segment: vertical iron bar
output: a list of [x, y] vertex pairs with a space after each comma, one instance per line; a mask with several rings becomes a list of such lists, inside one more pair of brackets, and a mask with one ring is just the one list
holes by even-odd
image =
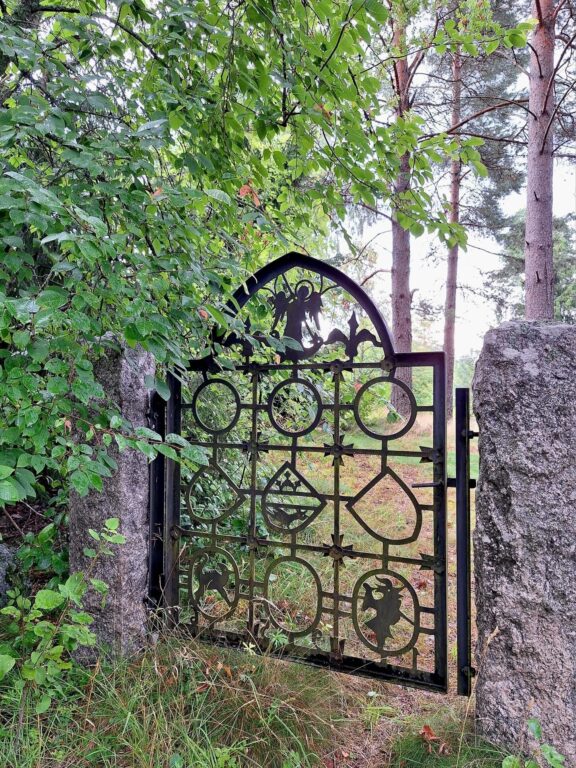
[[[180, 467], [178, 462], [167, 458], [166, 465], [164, 537], [164, 606], [167, 610], [167, 619], [169, 624], [177, 623], [179, 595], [178, 551], [179, 539], [175, 526], [179, 526], [180, 518]], [[166, 432], [180, 434], [181, 430], [181, 381], [169, 372], [166, 379], [171, 393], [166, 408]]]
[[[164, 501], [165, 457], [160, 453], [150, 464], [149, 507], [149, 568], [148, 595], [151, 606], [155, 608], [159, 606], [162, 595], [163, 549]], [[164, 438], [165, 436], [165, 416], [166, 412], [165, 401], [154, 391], [150, 396], [149, 426]]]
[[447, 590], [447, 563], [446, 559], [447, 537], [446, 504], [447, 500], [446, 453], [446, 389], [445, 356], [442, 352], [435, 356], [433, 371], [433, 423], [434, 447], [440, 459], [434, 462], [434, 540], [435, 558], [437, 565], [434, 576], [435, 584], [435, 672], [445, 691], [448, 685]]
[[469, 446], [470, 434], [469, 421], [470, 415], [469, 388], [456, 388], [455, 410], [456, 452], [456, 525], [457, 547], [457, 655], [458, 677], [457, 692], [461, 695], [469, 696], [471, 692], [472, 665], [471, 652], [471, 571], [470, 567], [471, 555], [470, 484], [470, 453]]

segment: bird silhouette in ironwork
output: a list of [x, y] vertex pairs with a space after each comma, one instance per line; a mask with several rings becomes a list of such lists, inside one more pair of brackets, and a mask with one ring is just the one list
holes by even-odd
[[379, 584], [374, 588], [368, 583], [364, 583], [365, 592], [362, 604], [362, 610], [376, 610], [376, 616], [369, 620], [364, 622], [365, 626], [375, 633], [378, 650], [383, 650], [387, 639], [392, 637], [391, 628], [402, 619], [401, 608], [402, 598], [400, 594], [404, 587], [394, 587], [391, 580], [387, 578], [375, 577]]

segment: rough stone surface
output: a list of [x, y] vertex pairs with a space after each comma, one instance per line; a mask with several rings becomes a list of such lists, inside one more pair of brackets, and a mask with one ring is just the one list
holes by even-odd
[[480, 472], [476, 504], [475, 561], [478, 638], [476, 710], [480, 732], [497, 744], [522, 749], [531, 745], [525, 724], [533, 716], [541, 722], [544, 739], [566, 756], [566, 766], [576, 766], [576, 327], [553, 323], [517, 321], [488, 332], [476, 369], [474, 385], [474, 407], [480, 430]]
[[15, 559], [15, 550], [5, 544], [0, 542], [0, 607], [3, 607], [6, 603], [6, 593], [10, 586], [7, 580], [7, 573]]
[[[111, 452], [118, 463], [118, 470], [112, 478], [105, 479], [103, 493], [94, 492], [83, 498], [73, 493], [70, 504], [70, 551], [71, 569], [84, 571], [93, 566], [93, 561], [84, 556], [83, 548], [95, 546], [88, 533], [89, 528], [100, 530], [108, 517], [120, 518], [120, 531], [126, 538], [126, 544], [116, 547], [114, 557], [105, 557], [98, 561], [92, 575], [106, 582], [109, 586], [105, 607], [101, 606], [101, 596], [92, 592], [87, 595], [86, 608], [94, 617], [93, 629], [102, 643], [108, 646], [112, 652], [129, 653], [143, 646], [146, 635], [147, 610], [145, 603], [147, 592], [148, 564], [148, 520], [149, 470], [147, 458], [134, 450], [126, 450], [121, 454], [117, 450]], [[95, 372], [109, 399], [119, 404], [123, 415], [134, 427], [147, 426], [148, 394], [144, 381], [145, 375], [154, 375], [154, 358], [141, 350], [126, 347], [119, 351], [111, 351], [95, 366]]]

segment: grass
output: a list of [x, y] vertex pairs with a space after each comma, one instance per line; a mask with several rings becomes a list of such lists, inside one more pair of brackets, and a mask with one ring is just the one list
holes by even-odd
[[444, 729], [440, 737], [432, 727], [432, 732], [439, 740], [427, 738], [422, 734], [428, 731], [407, 734], [403, 736], [395, 743], [388, 767], [392, 768], [501, 768], [504, 755], [500, 750], [467, 734], [462, 737], [460, 730], [451, 731]]
[[160, 644], [136, 659], [102, 663], [89, 673], [77, 671], [56, 705], [41, 717], [26, 712], [20, 729], [17, 702], [4, 699], [0, 721], [0, 765], [4, 768], [167, 768], [237, 768], [241, 766], [264, 766], [272, 768], [305, 768], [319, 764], [317, 755], [328, 751], [333, 729], [340, 715], [335, 680], [318, 670], [204, 646], [172, 640]]
[[372, 682], [300, 665], [217, 648], [174, 637], [129, 660], [103, 661], [91, 669], [75, 669], [56, 704], [42, 716], [33, 714], [33, 708], [20, 714], [17, 701], [0, 689], [0, 763], [5, 768], [230, 768], [493, 768], [500, 768], [503, 755], [490, 746], [477, 741], [464, 727], [464, 702], [439, 698], [381, 683], [375, 690]]

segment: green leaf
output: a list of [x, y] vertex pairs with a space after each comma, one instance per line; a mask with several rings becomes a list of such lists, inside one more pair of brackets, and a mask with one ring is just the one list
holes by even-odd
[[225, 192], [219, 189], [208, 189], [204, 191], [206, 195], [218, 201], [231, 206], [232, 201], [229, 195]]
[[165, 442], [170, 443], [186, 448], [190, 446], [189, 440], [188, 441], [180, 435], [175, 433], [170, 433], [166, 435]]
[[139, 437], [147, 438], [154, 441], [162, 441], [161, 435], [154, 431], [146, 427], [140, 426], [135, 429], [135, 434]]
[[65, 601], [65, 597], [61, 593], [48, 589], [42, 589], [37, 592], [34, 603], [34, 607], [44, 610], [49, 611], [59, 607]]
[[177, 460], [178, 458], [177, 452], [169, 446], [164, 444], [156, 445], [156, 450], [168, 458], [173, 460]]
[[35, 712], [39, 715], [45, 713], [50, 707], [52, 703], [52, 698], [47, 694], [43, 694], [37, 704], [36, 703]]
[[47, 244], [51, 242], [60, 242], [73, 241], [77, 239], [76, 235], [72, 233], [64, 231], [60, 231], [62, 232], [53, 233], [45, 237], [40, 241], [42, 245]]
[[109, 586], [104, 581], [95, 578], [91, 578], [90, 583], [95, 590], [99, 593], [103, 595], [107, 594], [109, 590]]
[[520, 758], [516, 756], [509, 755], [503, 759], [502, 764], [502, 768], [522, 768], [522, 762]]
[[163, 400], [168, 401], [170, 397], [170, 390], [166, 382], [158, 378], [153, 376], [147, 375], [145, 378], [145, 384], [149, 389], [154, 390], [158, 393]]
[[380, 0], [366, 0], [365, 7], [368, 14], [372, 17], [380, 24], [384, 24], [388, 19], [388, 11], [387, 9]]
[[16, 659], [10, 656], [4, 654], [0, 654], [0, 681], [9, 673], [16, 663]]
[[92, 486], [91, 480], [87, 474], [80, 470], [76, 470], [71, 474], [70, 479], [75, 491], [82, 497], [87, 495]]
[[15, 483], [13, 478], [9, 478], [4, 480], [0, 481], [0, 500], [9, 503], [14, 503], [24, 498], [26, 494], [23, 491], [22, 487]]
[[532, 736], [538, 740], [542, 740], [542, 732], [541, 725], [538, 719], [534, 718], [530, 718], [527, 722], [528, 731]]
[[104, 524], [106, 529], [111, 531], [115, 531], [119, 529], [120, 522], [118, 518], [109, 518], [105, 520]]
[[546, 761], [551, 768], [564, 768], [565, 761], [565, 757], [558, 752], [554, 747], [548, 744], [543, 744], [540, 749], [543, 756]]
[[14, 470], [14, 468], [3, 465], [0, 465], [0, 480], [2, 480], [13, 474]]
[[209, 313], [218, 324], [224, 327], [228, 326], [228, 321], [224, 313], [209, 303], [204, 306]]
[[75, 603], [77, 605], [81, 605], [81, 600], [86, 590], [87, 584], [83, 573], [78, 572], [70, 575], [64, 584], [59, 585], [59, 588], [61, 595]]
[[163, 133], [165, 126], [168, 121], [165, 117], [164, 119], [159, 119], [150, 121], [143, 124], [139, 127], [135, 133], [136, 136], [140, 136], [148, 134], [152, 134], [157, 135]]

